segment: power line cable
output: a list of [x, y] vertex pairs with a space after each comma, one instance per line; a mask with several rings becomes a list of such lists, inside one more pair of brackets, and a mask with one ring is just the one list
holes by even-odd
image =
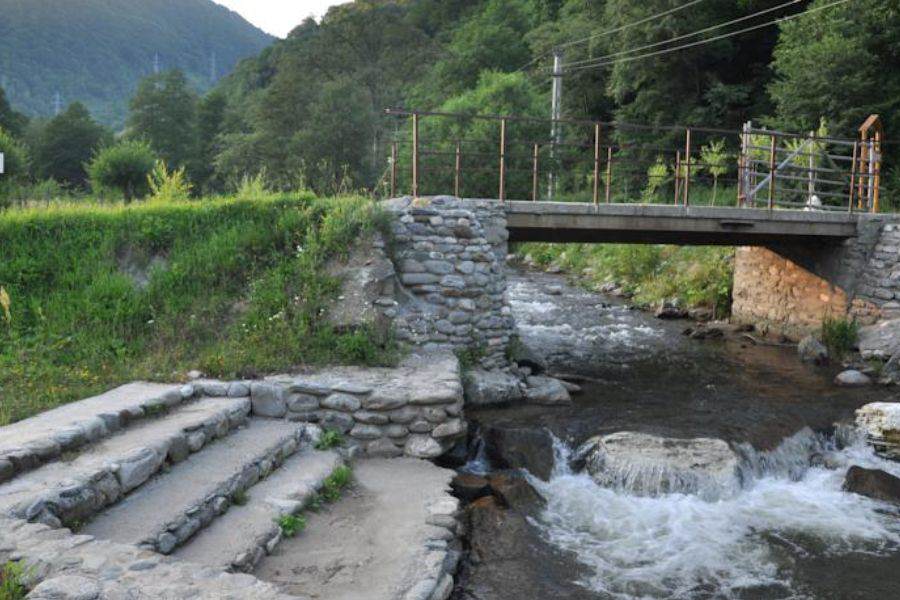
[[725, 22], [704, 28], [699, 30], [654, 43], [630, 49], [623, 50], [602, 56], [567, 63], [566, 67], [572, 67], [584, 64], [607, 60], [613, 58], [646, 50], [656, 47], [696, 36], [752, 19], [759, 16], [776, 11], [789, 6], [802, 2], [804, 0], [790, 0], [779, 5], [748, 15]]
[[567, 70], [573, 72], [591, 68], [607, 66], [662, 55], [728, 38], [772, 25], [790, 21], [803, 16], [849, 2], [852, 0], [838, 0], [829, 4], [809, 9], [801, 13], [778, 18], [771, 21], [759, 24], [698, 41], [635, 56], [629, 56], [611, 60], [600, 61], [575, 67]]

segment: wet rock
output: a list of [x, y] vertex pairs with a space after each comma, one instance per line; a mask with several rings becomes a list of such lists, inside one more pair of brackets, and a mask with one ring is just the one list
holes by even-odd
[[487, 478], [477, 475], [465, 473], [460, 473], [451, 481], [451, 488], [456, 496], [462, 500], [467, 502], [471, 502], [491, 493], [491, 486]]
[[828, 363], [829, 357], [827, 348], [818, 340], [814, 337], [810, 335], [802, 339], [798, 345], [798, 353], [802, 361], [809, 362], [819, 365], [823, 365]]
[[520, 380], [512, 374], [502, 371], [487, 371], [478, 369], [468, 373], [464, 379], [464, 385], [466, 404], [473, 406], [485, 406], [512, 403], [523, 399], [523, 393]]
[[679, 319], [686, 319], [689, 315], [686, 310], [679, 306], [678, 300], [668, 300], [663, 302], [656, 308], [655, 316], [660, 319], [672, 320]]
[[865, 432], [869, 441], [878, 453], [888, 458], [900, 459], [900, 402], [876, 402], [865, 405], [856, 411], [856, 425]]
[[900, 383], [900, 353], [894, 355], [883, 365], [879, 374], [879, 382], [883, 384], [896, 384]]
[[549, 432], [543, 429], [536, 429], [496, 426], [493, 426], [486, 429], [484, 433], [485, 451], [489, 459], [500, 468], [525, 469], [540, 479], [549, 480], [554, 466], [554, 453], [553, 442]]
[[900, 319], [888, 319], [870, 326], [861, 327], [858, 334], [858, 345], [860, 353], [864, 359], [877, 358], [885, 360], [900, 352]]
[[689, 328], [685, 330], [684, 334], [693, 339], [699, 340], [714, 339], [720, 339], [724, 337], [724, 332], [721, 328], [713, 326], [706, 326], [700, 325], [695, 328]]
[[878, 469], [867, 469], [854, 465], [848, 469], [843, 486], [843, 490], [878, 500], [900, 504], [900, 478]]
[[497, 473], [489, 476], [488, 481], [492, 492], [506, 507], [531, 512], [542, 507], [545, 503], [544, 499], [523, 476], [513, 473]]
[[566, 405], [571, 404], [571, 399], [568, 391], [564, 385], [558, 380], [553, 378], [542, 376], [531, 376], [526, 379], [527, 386], [525, 398], [528, 403], [533, 404], [553, 406], [556, 405]]
[[549, 295], [557, 296], [562, 295], [563, 289], [561, 285], [548, 285], [544, 287], [544, 292]]
[[716, 498], [735, 492], [738, 487], [738, 457], [725, 441], [711, 438], [665, 438], [637, 432], [618, 432], [590, 440], [575, 453], [585, 456], [585, 468], [600, 485], [628, 490], [632, 493], [651, 496], [674, 492], [693, 493], [708, 498]]
[[838, 374], [835, 378], [835, 384], [846, 387], [860, 387], [869, 385], [873, 382], [870, 377], [855, 369], [848, 369]]

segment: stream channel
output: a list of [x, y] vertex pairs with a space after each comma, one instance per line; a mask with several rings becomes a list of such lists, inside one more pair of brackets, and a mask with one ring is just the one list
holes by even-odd
[[[759, 345], [737, 339], [695, 340], [682, 335], [688, 321], [662, 321], [610, 298], [569, 286], [561, 276], [528, 272], [510, 273], [510, 300], [523, 344], [546, 363], [549, 372], [579, 377], [583, 390], [569, 406], [518, 406], [467, 411], [472, 430], [483, 432], [493, 428], [550, 431], [556, 461], [549, 479], [528, 476], [543, 501], [527, 502], [500, 513], [472, 517], [469, 545], [481, 549], [465, 561], [453, 596], [456, 600], [685, 598], [785, 599], [789, 598], [880, 599], [900, 598], [900, 515], [895, 507], [841, 490], [849, 465], [879, 468], [900, 476], [900, 464], [877, 458], [851, 426], [855, 409], [869, 402], [887, 400], [896, 394], [880, 386], [852, 390], [833, 385], [835, 370], [801, 363], [794, 348]], [[736, 483], [716, 489], [654, 490], [654, 468], [619, 474], [611, 484], [600, 485], [585, 471], [569, 467], [572, 452], [589, 437], [625, 431], [672, 438], [717, 438], [728, 443], [740, 459]], [[486, 474], [499, 469], [483, 453], [483, 440], [474, 438], [465, 472]]]

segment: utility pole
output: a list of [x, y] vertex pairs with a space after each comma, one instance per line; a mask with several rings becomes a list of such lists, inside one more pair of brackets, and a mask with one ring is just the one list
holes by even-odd
[[57, 91], [54, 97], [54, 115], [57, 116], [61, 113], [62, 109], [61, 94]]
[[217, 60], [215, 51], [212, 51], [211, 55], [210, 66], [210, 84], [215, 84], [217, 77]]
[[158, 52], [154, 54], [154, 56], [153, 71], [156, 76], [160, 73], [160, 60]]
[[558, 49], [554, 49], [553, 53], [552, 94], [551, 117], [552, 121], [551, 132], [551, 152], [550, 163], [551, 167], [548, 179], [548, 199], [552, 201], [554, 197], [556, 185], [556, 181], [554, 171], [556, 152], [556, 147], [562, 140], [562, 133], [559, 121], [561, 117], [562, 89], [562, 74], [563, 56], [562, 51]]

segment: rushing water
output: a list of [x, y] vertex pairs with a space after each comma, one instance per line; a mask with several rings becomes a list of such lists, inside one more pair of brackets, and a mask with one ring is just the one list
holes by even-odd
[[[573, 558], [571, 577], [593, 598], [896, 598], [900, 585], [900, 515], [895, 507], [842, 491], [843, 476], [850, 464], [878, 468], [900, 475], [900, 464], [879, 459], [851, 428], [832, 425], [851, 422], [854, 408], [885, 397], [884, 389], [843, 390], [830, 383], [834, 373], [799, 363], [793, 350], [732, 342], [688, 340], [679, 334], [685, 323], [665, 323], [595, 295], [567, 288], [563, 296], [548, 296], [545, 285], [560, 281], [542, 274], [515, 277], [511, 286], [513, 308], [524, 343], [547, 356], [553, 370], [578, 374], [591, 380], [570, 408], [529, 407], [481, 411], [474, 416], [480, 423], [546, 427], [557, 437], [556, 470], [549, 481], [532, 480], [548, 504], [529, 518], [545, 544]], [[737, 476], [710, 495], [684, 492], [646, 493], [651, 488], [635, 478], [655, 476], [648, 468], [610, 487], [599, 485], [589, 474], [568, 468], [572, 449], [592, 435], [630, 430], [672, 437], [715, 437], [727, 441], [740, 457]]]

